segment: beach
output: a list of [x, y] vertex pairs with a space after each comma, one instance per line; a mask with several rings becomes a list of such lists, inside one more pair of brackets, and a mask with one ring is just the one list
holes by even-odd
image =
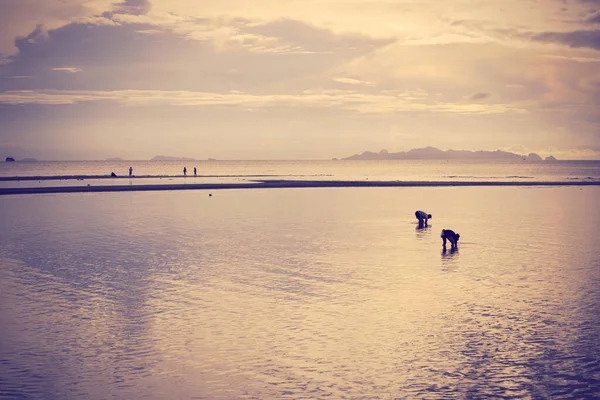
[[[198, 161], [198, 175], [182, 176], [182, 162], [144, 162], [140, 161], [120, 162], [104, 162], [100, 161], [72, 162], [0, 163], [0, 195], [134, 191], [210, 190], [227, 189], [333, 188], [352, 187], [419, 187], [522, 186], [591, 186], [600, 185], [600, 161], [570, 161], [547, 163], [488, 161], [467, 161], [425, 160], [331, 161]], [[129, 177], [126, 172], [131, 164], [134, 176]], [[118, 171], [117, 177], [111, 177], [109, 171]], [[188, 164], [191, 171], [194, 164]], [[103, 170], [108, 173], [99, 174]]]
[[[0, 397], [9, 398], [17, 393], [28, 398], [211, 398], [401, 398], [480, 397], [589, 398], [600, 390], [599, 250], [600, 187], [580, 186], [459, 187], [322, 187], [214, 190], [211, 197], [201, 190], [0, 196], [3, 227], [0, 237], [0, 332], [3, 348], [0, 366]], [[440, 229], [453, 229], [461, 235], [457, 251], [441, 249]], [[413, 212], [419, 208], [433, 215], [429, 228], [419, 230]]]
[[553, 182], [535, 181], [522, 182], [508, 181], [435, 181], [431, 182], [415, 181], [332, 181], [310, 180], [306, 181], [294, 180], [254, 180], [249, 182], [207, 183], [178, 183], [144, 184], [139, 182], [135, 185], [83, 185], [32, 187], [22, 187], [0, 188], [0, 195], [31, 194], [74, 193], [150, 191], [197, 190], [240, 189], [271, 189], [294, 188], [340, 188], [363, 187], [488, 187], [508, 186], [533, 187], [568, 186], [600, 186], [600, 181], [557, 181]]

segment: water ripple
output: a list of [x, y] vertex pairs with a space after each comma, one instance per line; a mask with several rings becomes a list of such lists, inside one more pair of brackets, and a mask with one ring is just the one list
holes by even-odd
[[[412, 212], [405, 216], [398, 211], [425, 200], [421, 190], [227, 192], [211, 199], [193, 193], [115, 194], [100, 196], [64, 196], [1, 200], [5, 227], [0, 236], [0, 398], [91, 399], [118, 398], [296, 399], [305, 398], [365, 399], [394, 398], [593, 398], [600, 390], [600, 297], [600, 257], [596, 232], [600, 217], [594, 208], [599, 194], [558, 188], [551, 190], [481, 189], [452, 191], [453, 205], [446, 201], [448, 192], [432, 189], [435, 228], [415, 230]], [[461, 231], [460, 251], [441, 253], [438, 222]], [[574, 206], [589, 212], [575, 215], [559, 212]]]

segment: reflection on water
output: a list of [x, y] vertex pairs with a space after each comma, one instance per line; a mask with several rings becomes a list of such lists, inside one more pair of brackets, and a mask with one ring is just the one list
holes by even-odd
[[442, 258], [445, 259], [450, 259], [458, 255], [458, 248], [456, 247], [451, 247], [448, 251], [447, 249], [443, 247], [442, 250]]
[[426, 225], [421, 224], [417, 223], [415, 230], [416, 230], [416, 238], [420, 240], [429, 239], [432, 234], [432, 227], [430, 224], [426, 226]]
[[[119, 193], [12, 197], [0, 199], [0, 338], [0, 398], [89, 399], [122, 398], [222, 398], [591, 398], [600, 391], [600, 316], [599, 188], [581, 190], [574, 188], [397, 188], [216, 191], [211, 198], [203, 192]], [[459, 248], [441, 252], [439, 230], [413, 228], [416, 204], [426, 207], [446, 226], [453, 226], [462, 233]], [[450, 205], [440, 200], [450, 193], [455, 201]]]
[[458, 248], [452, 247], [448, 250], [446, 248], [442, 248], [441, 254], [442, 260], [442, 268], [446, 270], [453, 270], [455, 269], [457, 265], [456, 260], [457, 262], [456, 258], [458, 258]]

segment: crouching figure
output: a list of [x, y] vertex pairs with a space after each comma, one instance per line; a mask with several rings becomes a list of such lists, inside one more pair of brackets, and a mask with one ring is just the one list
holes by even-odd
[[452, 249], [453, 248], [457, 248], [458, 240], [459, 242], [460, 235], [451, 230], [447, 229], [443, 229], [441, 233], [441, 237], [443, 241], [443, 247], [446, 248], [446, 240], [450, 241]]
[[427, 226], [428, 226], [428, 219], [431, 219], [433, 215], [429, 214], [428, 214], [423, 211], [420, 210], [415, 212], [415, 215], [418, 220], [419, 225], [420, 227]]

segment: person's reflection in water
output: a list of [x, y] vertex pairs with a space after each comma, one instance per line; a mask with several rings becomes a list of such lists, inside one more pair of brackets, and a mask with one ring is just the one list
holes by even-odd
[[456, 270], [456, 261], [459, 253], [458, 248], [451, 247], [450, 250], [443, 248], [441, 253], [442, 269], [445, 270]]
[[418, 221], [417, 230], [422, 229], [426, 229], [431, 227], [428, 223], [423, 221], [423, 220]]
[[432, 226], [428, 226], [423, 224], [418, 224], [416, 228], [416, 231], [417, 239], [423, 239], [430, 235], [432, 230], [428, 229]]

